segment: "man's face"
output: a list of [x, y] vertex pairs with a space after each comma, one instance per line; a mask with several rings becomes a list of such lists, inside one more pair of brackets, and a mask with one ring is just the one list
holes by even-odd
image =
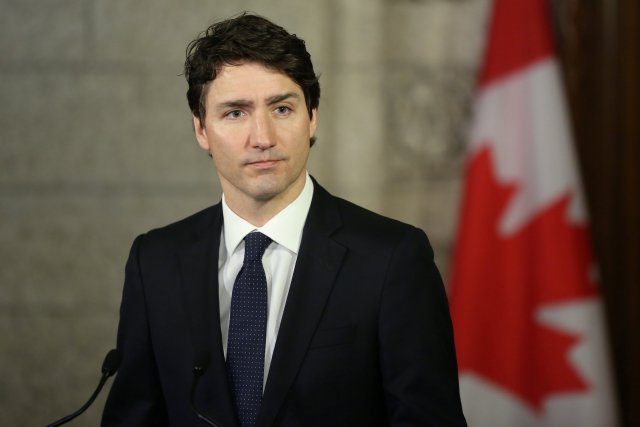
[[309, 139], [315, 134], [317, 118], [315, 109], [310, 119], [301, 88], [285, 74], [267, 68], [258, 63], [245, 63], [237, 66], [224, 66], [209, 85], [206, 97], [206, 117], [202, 127], [198, 118], [194, 117], [195, 132], [199, 145], [211, 154], [226, 198], [230, 206], [250, 206], [254, 202], [268, 202], [273, 200], [288, 204], [296, 198], [304, 186], [306, 166], [310, 148]]

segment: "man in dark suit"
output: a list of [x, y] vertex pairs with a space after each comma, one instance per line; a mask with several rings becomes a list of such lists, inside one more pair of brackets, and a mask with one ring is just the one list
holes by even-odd
[[[106, 404], [103, 419], [103, 426], [202, 426], [189, 401], [221, 426], [368, 426], [383, 425], [466, 426], [459, 398], [456, 360], [446, 296], [427, 237], [421, 230], [373, 213], [329, 194], [305, 170], [315, 131], [320, 90], [318, 80], [303, 41], [266, 19], [249, 14], [215, 24], [189, 46], [185, 70], [196, 138], [200, 146], [211, 155], [223, 189], [223, 201], [184, 220], [139, 236], [133, 244], [127, 265], [118, 338], [122, 362]], [[207, 368], [193, 394], [194, 363]]]

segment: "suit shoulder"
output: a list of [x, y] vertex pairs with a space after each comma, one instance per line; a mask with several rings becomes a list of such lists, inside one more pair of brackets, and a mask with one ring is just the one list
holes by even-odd
[[424, 231], [412, 225], [379, 214], [341, 198], [336, 198], [337, 205], [340, 212], [343, 224], [341, 232], [365, 242], [368, 244], [379, 244], [395, 246], [399, 240], [405, 238], [409, 235], [424, 237], [426, 238]]
[[326, 221], [330, 224], [339, 224], [340, 234], [346, 234], [364, 238], [365, 240], [374, 239], [395, 239], [412, 233], [425, 234], [418, 228], [398, 220], [387, 217], [355, 204], [349, 201], [331, 194], [314, 180], [314, 197], [311, 209], [315, 217], [319, 218], [318, 222]]
[[217, 216], [221, 214], [220, 204], [209, 207], [182, 219], [164, 226], [153, 229], [143, 234], [145, 243], [157, 245], [168, 244], [173, 246], [178, 245], [183, 242], [189, 242], [196, 238], [199, 233], [212, 226]]

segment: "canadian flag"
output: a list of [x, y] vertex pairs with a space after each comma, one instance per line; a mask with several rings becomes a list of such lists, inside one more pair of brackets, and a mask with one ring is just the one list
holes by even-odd
[[545, 0], [495, 0], [483, 67], [479, 78], [464, 187], [461, 216], [454, 255], [449, 299], [454, 323], [463, 406], [469, 425], [476, 427], [581, 426], [616, 426], [617, 417], [610, 373], [603, 311], [587, 225], [588, 221], [569, 128], [569, 121], [552, 41], [550, 23]]

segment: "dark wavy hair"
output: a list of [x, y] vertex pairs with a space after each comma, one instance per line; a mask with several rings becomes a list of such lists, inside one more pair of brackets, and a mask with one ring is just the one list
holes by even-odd
[[[307, 51], [303, 40], [263, 17], [245, 12], [239, 16], [213, 24], [187, 46], [184, 74], [188, 83], [187, 98], [192, 114], [200, 119], [202, 125], [206, 116], [206, 93], [207, 85], [216, 78], [222, 67], [226, 65], [236, 65], [246, 62], [256, 62], [285, 74], [300, 86], [304, 95], [306, 105], [310, 118], [319, 104], [320, 93], [319, 78], [314, 71], [310, 55]], [[309, 142], [313, 145], [315, 137]]]

